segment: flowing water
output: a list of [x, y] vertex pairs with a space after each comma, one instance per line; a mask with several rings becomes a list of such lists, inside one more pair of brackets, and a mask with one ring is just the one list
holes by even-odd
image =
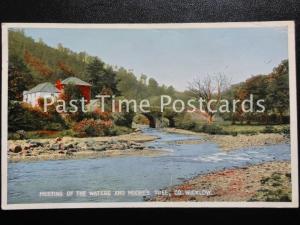
[[[74, 195], [66, 196], [66, 191], [85, 191], [90, 192], [108, 190], [113, 191], [144, 190], [152, 191], [162, 189], [172, 185], [180, 183], [185, 179], [193, 177], [193, 176], [227, 168], [241, 167], [268, 161], [290, 160], [290, 144], [284, 144], [256, 147], [246, 148], [229, 152], [221, 151], [216, 144], [207, 142], [196, 144], [176, 144], [176, 141], [199, 139], [199, 136], [168, 133], [155, 129], [144, 129], [144, 134], [155, 135], [161, 138], [151, 142], [147, 143], [147, 145], [157, 149], [161, 148], [169, 150], [167, 154], [154, 157], [144, 157], [138, 156], [85, 159], [46, 161], [9, 163], [8, 168], [8, 203], [35, 203], [66, 202], [106, 202], [110, 201], [129, 202], [143, 201], [143, 196], [118, 196], [114, 195], [108, 196], [82, 196]], [[55, 197], [40, 197], [40, 192], [51, 192], [63, 192], [65, 196]]]

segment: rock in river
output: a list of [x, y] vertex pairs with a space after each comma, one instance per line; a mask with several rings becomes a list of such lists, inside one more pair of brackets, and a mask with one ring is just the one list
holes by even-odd
[[18, 145], [14, 147], [12, 151], [15, 153], [18, 153], [22, 151], [22, 147], [19, 145]]
[[105, 151], [107, 147], [106, 145], [101, 145], [97, 146], [93, 146], [92, 149], [92, 150], [97, 151]]

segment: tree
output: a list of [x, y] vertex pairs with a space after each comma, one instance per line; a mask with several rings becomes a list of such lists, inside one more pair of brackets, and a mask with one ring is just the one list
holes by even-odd
[[148, 84], [148, 90], [150, 95], [155, 95], [158, 91], [159, 86], [156, 80], [152, 78], [150, 78]]
[[[220, 103], [221, 97], [222, 97], [222, 93], [225, 91], [228, 86], [228, 82], [226, 77], [225, 76], [220, 74], [221, 75], [215, 76], [208, 76], [203, 79], [199, 78], [195, 79], [192, 83], [189, 84], [189, 90], [192, 96], [198, 99], [202, 99], [204, 104], [203, 105], [203, 111], [200, 110], [196, 111], [206, 117], [208, 123], [212, 123], [213, 122], [213, 118], [216, 113], [214, 111]], [[211, 100], [215, 100], [213, 104], [208, 104]]]
[[272, 111], [277, 112], [278, 112], [280, 116], [280, 121], [278, 122], [282, 122], [283, 115], [284, 113], [289, 111], [289, 75], [288, 60], [283, 60], [278, 66], [274, 68], [272, 72], [269, 76], [269, 84], [267, 90], [268, 93], [267, 98], [268, 105], [272, 105]]
[[92, 95], [93, 97], [99, 94], [102, 89], [105, 88], [109, 88], [111, 89], [113, 93], [117, 94], [117, 89], [116, 85], [117, 85], [116, 79], [116, 75], [112, 68], [110, 67], [106, 67], [105, 64], [96, 57], [95, 57], [93, 61], [87, 66], [87, 73], [89, 81], [92, 85], [92, 90], [91, 88]]
[[129, 99], [133, 99], [136, 98], [138, 93], [137, 94], [136, 87], [138, 86], [138, 82], [136, 77], [132, 72], [128, 72], [126, 69], [122, 68], [120, 68], [117, 72], [117, 80], [118, 82], [117, 87], [119, 91], [122, 95], [123, 96]]
[[53, 72], [42, 60], [37, 57], [33, 56], [30, 52], [26, 50], [24, 56], [25, 62], [36, 71], [41, 75], [47, 78], [51, 76], [53, 73]]
[[8, 72], [8, 99], [11, 100], [16, 100], [21, 101], [23, 96], [23, 91], [25, 91], [32, 87], [31, 80], [32, 82], [32, 77], [29, 70], [21, 58], [17, 56], [14, 56], [10, 58]]
[[72, 100], [78, 100], [74, 103], [73, 104], [77, 106], [78, 110], [74, 113], [71, 114], [73, 119], [76, 121], [81, 121], [84, 117], [84, 113], [82, 109], [80, 100], [84, 97], [83, 96], [81, 92], [79, 87], [75, 85], [71, 84], [68, 84], [64, 86], [64, 89], [62, 94], [61, 97], [67, 103], [66, 107], [68, 108], [70, 106], [69, 103]]
[[59, 78], [64, 79], [71, 76], [75, 76], [74, 72], [73, 72], [72, 68], [69, 67], [71, 66], [69, 66], [62, 61], [59, 61], [57, 64], [57, 65], [61, 71], [59, 75]]

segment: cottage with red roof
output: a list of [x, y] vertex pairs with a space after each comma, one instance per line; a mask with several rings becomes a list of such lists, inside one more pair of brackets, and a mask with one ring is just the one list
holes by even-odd
[[63, 92], [64, 86], [68, 84], [72, 84], [78, 86], [81, 93], [87, 102], [90, 102], [91, 96], [91, 87], [92, 85], [75, 77], [70, 77], [62, 81], [57, 81], [55, 85], [55, 86], [49, 82], [47, 82], [39, 84], [33, 88], [28, 91], [24, 91], [23, 94], [23, 102], [26, 102], [32, 105], [32, 106], [36, 106], [38, 103], [38, 99], [41, 98], [59, 97], [59, 94]]

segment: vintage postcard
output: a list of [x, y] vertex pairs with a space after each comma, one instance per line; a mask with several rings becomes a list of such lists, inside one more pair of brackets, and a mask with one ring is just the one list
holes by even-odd
[[298, 168], [297, 117], [294, 21], [275, 21], [268, 22], [166, 24], [64, 24], [8, 23], [2, 24], [2, 186], [2, 209], [145, 207], [298, 207]]

